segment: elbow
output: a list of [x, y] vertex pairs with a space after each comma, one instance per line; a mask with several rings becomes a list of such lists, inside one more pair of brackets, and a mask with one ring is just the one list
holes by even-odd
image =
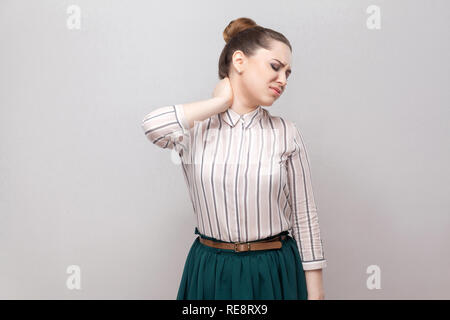
[[150, 124], [144, 119], [141, 123], [141, 128], [144, 133], [144, 134], [149, 140], [153, 141], [152, 136], [152, 128]]

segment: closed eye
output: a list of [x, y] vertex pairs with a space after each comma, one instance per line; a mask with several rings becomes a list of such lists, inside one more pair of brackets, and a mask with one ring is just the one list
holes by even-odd
[[272, 68], [276, 71], [280, 70], [279, 69], [279, 67], [274, 65], [275, 64], [271, 64]]
[[[279, 66], [272, 64], [271, 65], [272, 69], [276, 71], [277, 71], [279, 70]], [[291, 72], [289, 71], [287, 71], [286, 74], [286, 78], [288, 78]]]

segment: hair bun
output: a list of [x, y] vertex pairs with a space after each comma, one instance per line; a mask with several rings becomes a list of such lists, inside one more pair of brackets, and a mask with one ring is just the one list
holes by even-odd
[[223, 37], [226, 43], [228, 43], [232, 37], [233, 37], [238, 33], [246, 29], [258, 26], [255, 22], [255, 21], [249, 18], [243, 17], [239, 18], [231, 21], [224, 30], [223, 33]]

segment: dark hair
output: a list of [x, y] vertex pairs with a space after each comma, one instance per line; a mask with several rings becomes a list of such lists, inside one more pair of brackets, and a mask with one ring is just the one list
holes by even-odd
[[282, 34], [274, 30], [257, 25], [251, 18], [242, 17], [231, 21], [223, 31], [223, 37], [226, 43], [220, 56], [218, 65], [219, 69], [218, 73], [220, 79], [228, 77], [230, 64], [232, 55], [236, 50], [240, 50], [247, 56], [252, 56], [258, 48], [271, 49], [271, 40], [276, 40], [284, 43], [289, 47], [292, 53], [292, 48], [287, 38]]

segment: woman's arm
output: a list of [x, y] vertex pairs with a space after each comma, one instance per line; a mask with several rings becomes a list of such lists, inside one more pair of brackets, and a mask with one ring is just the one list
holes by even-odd
[[202, 121], [218, 113], [226, 110], [231, 106], [233, 99], [233, 95], [231, 85], [228, 78], [223, 78], [216, 86], [213, 93], [213, 98], [195, 102], [160, 107], [147, 114], [142, 121], [141, 126], [148, 139], [154, 144], [162, 148], [175, 149], [180, 152], [183, 149], [188, 150], [189, 139], [184, 139], [184, 137], [189, 138], [190, 130], [196, 121]]
[[226, 78], [220, 80], [216, 85], [213, 91], [212, 98], [207, 100], [184, 104], [184, 111], [189, 128], [190, 128], [194, 125], [195, 121], [202, 121], [218, 113], [226, 111], [233, 103], [233, 92], [229, 78], [225, 77]]
[[191, 128], [194, 124], [195, 121], [202, 121], [218, 113], [226, 110], [230, 105], [228, 101], [222, 97], [213, 97], [213, 98], [196, 102], [189, 103], [183, 104], [184, 108], [184, 112], [188, 126]]
[[219, 112], [229, 105], [222, 97], [216, 97], [210, 99], [197, 102], [160, 107], [153, 110], [143, 118], [141, 126], [147, 138], [154, 144], [163, 149], [175, 149], [181, 156], [182, 152], [187, 153], [190, 147], [190, 130], [196, 121], [202, 121]]
[[319, 299], [324, 296], [322, 281], [322, 269], [325, 268], [327, 263], [324, 254], [320, 232], [319, 220], [312, 187], [310, 167], [306, 148], [302, 137], [298, 129], [295, 124], [289, 122], [293, 137], [291, 149], [294, 150], [289, 156], [287, 160], [287, 168], [290, 202], [292, 206], [292, 234], [297, 243], [307, 283], [308, 299]]
[[232, 104], [233, 100], [233, 92], [229, 78], [226, 77], [217, 83], [213, 91], [212, 98], [207, 100], [184, 104], [184, 111], [186, 118], [190, 129], [193, 126], [195, 121], [202, 121], [218, 113], [226, 111]]
[[323, 300], [324, 298], [323, 280], [322, 275], [322, 269], [316, 269], [314, 270], [306, 270], [305, 272], [306, 282], [307, 284], [308, 300]]

